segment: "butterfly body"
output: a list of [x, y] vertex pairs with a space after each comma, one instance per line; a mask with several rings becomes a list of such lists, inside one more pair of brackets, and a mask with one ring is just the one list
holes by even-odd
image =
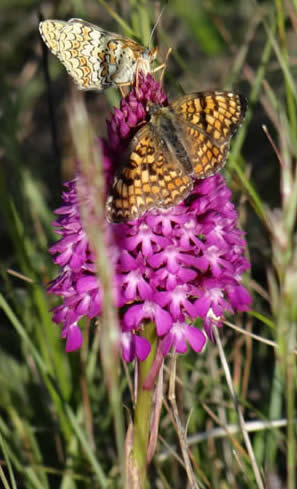
[[50, 50], [63, 64], [80, 89], [87, 90], [102, 90], [106, 88], [124, 85], [132, 82], [138, 69], [146, 74], [150, 71], [150, 65], [156, 55], [156, 50], [150, 50], [129, 39], [103, 29], [83, 20], [74, 18], [66, 22], [59, 20], [48, 20], [41, 22], [39, 27], [42, 38]]
[[159, 208], [166, 209], [176, 205], [186, 198], [193, 188], [193, 178], [203, 179], [215, 174], [224, 166], [228, 153], [231, 138], [238, 128], [244, 118], [247, 106], [247, 100], [242, 95], [232, 92], [214, 91], [189, 94], [178, 98], [167, 107], [153, 105], [149, 107], [149, 122], [138, 131], [130, 143], [128, 160], [123, 163], [119, 168], [107, 201], [106, 208], [107, 220], [115, 222], [128, 221], [138, 218], [150, 209]]
[[171, 107], [163, 107], [155, 105], [149, 112], [152, 115], [149, 123], [150, 130], [154, 135], [155, 138], [160, 140], [160, 145], [166, 147], [166, 151], [170, 153], [172, 157], [182, 168], [185, 173], [189, 175], [193, 173], [193, 167], [187, 151], [186, 145], [181, 136], [182, 134], [182, 124], [175, 114]]

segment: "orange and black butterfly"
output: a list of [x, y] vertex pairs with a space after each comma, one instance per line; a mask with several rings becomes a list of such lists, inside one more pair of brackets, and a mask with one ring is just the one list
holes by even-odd
[[138, 218], [150, 209], [159, 208], [166, 209], [176, 205], [186, 198], [193, 188], [193, 178], [202, 179], [215, 174], [225, 165], [229, 149], [230, 140], [244, 119], [247, 107], [247, 100], [240, 94], [227, 91], [205, 91], [179, 97], [167, 107], [152, 105], [149, 109], [150, 120], [136, 134], [130, 143], [128, 161], [122, 164], [116, 176], [106, 204], [107, 219], [114, 222], [129, 221]]

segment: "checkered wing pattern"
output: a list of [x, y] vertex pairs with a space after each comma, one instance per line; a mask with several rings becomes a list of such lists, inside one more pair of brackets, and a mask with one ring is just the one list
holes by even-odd
[[224, 166], [228, 153], [231, 138], [241, 124], [244, 118], [247, 106], [247, 102], [244, 96], [237, 93], [225, 91], [211, 91], [191, 94], [179, 98], [172, 103], [170, 107], [176, 118], [176, 125], [179, 138], [183, 143], [193, 167], [193, 173], [196, 178], [205, 178], [214, 174]]
[[62, 31], [67, 24], [66, 22], [58, 20], [47, 20], [39, 23], [39, 27], [40, 33], [43, 40], [52, 53], [60, 59], [60, 49], [59, 45], [60, 35]]
[[135, 219], [139, 217], [147, 211], [154, 208], [168, 208], [177, 204], [185, 198], [191, 190], [193, 185], [192, 178], [185, 173], [179, 162], [160, 140], [158, 136], [151, 129], [149, 124], [138, 131], [131, 144], [128, 162], [123, 166], [115, 177], [113, 186], [107, 202], [107, 219], [114, 222], [127, 221]]
[[156, 55], [156, 51], [150, 51], [134, 41], [105, 30], [99, 27], [80, 19], [72, 19], [67, 22], [56, 20], [47, 20], [40, 23], [40, 32], [44, 41], [54, 55], [58, 57], [81, 90], [100, 90], [113, 86], [117, 86], [132, 83], [136, 70], [140, 69], [145, 73], [150, 72], [150, 64]]

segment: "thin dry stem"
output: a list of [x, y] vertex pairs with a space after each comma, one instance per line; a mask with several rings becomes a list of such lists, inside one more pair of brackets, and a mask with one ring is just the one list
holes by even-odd
[[169, 380], [169, 389], [168, 398], [172, 407], [171, 412], [176, 428], [183, 457], [185, 465], [185, 469], [187, 474], [191, 489], [199, 489], [199, 486], [194, 474], [193, 471], [189, 455], [185, 429], [183, 427], [180, 419], [176, 402], [175, 391], [176, 365], [176, 353], [173, 353], [171, 361], [171, 374]]
[[[237, 326], [230, 322], [225, 320], [224, 324], [241, 333], [255, 340], [265, 344], [274, 348], [274, 349], [278, 349], [280, 347], [279, 346], [275, 341], [269, 340], [260, 336], [243, 329]], [[292, 350], [292, 351], [296, 356], [297, 354], [297, 349]]]
[[153, 417], [151, 425], [151, 431], [148, 448], [147, 455], [147, 464], [149, 465], [155, 452], [158, 436], [160, 419], [162, 406], [163, 396], [164, 369], [164, 363], [162, 363], [159, 373], [157, 384], [155, 391], [155, 404], [153, 410]]
[[122, 467], [122, 475], [124, 471], [123, 449], [124, 443], [123, 418], [120, 398], [119, 377], [119, 329], [117, 315], [113, 302], [112, 287], [113, 289], [111, 263], [105, 246], [104, 227], [104, 217], [105, 213], [104, 200], [105, 186], [103, 172], [102, 156], [88, 117], [82, 94], [76, 91], [72, 93], [69, 114], [69, 123], [79, 166], [79, 176], [77, 180], [77, 188], [80, 210], [80, 215], [83, 227], [88, 237], [89, 244], [95, 256], [96, 274], [104, 291], [102, 309], [102, 330], [101, 355], [105, 376], [105, 381], [108, 388], [114, 419], [118, 453]]
[[[219, 439], [228, 436], [233, 441], [232, 435], [240, 433], [241, 430], [239, 426], [234, 424], [231, 424], [224, 427], [219, 427], [200, 433], [192, 435], [187, 438], [187, 445], [192, 446], [210, 439]], [[272, 429], [278, 429], [286, 427], [288, 423], [286, 418], [269, 421], [261, 421], [261, 420], [246, 422], [245, 425], [247, 432], [252, 433]], [[166, 450], [161, 453], [157, 456], [157, 460], [161, 462], [167, 460], [170, 456], [174, 456], [178, 461], [179, 463], [183, 463], [176, 453], [176, 446], [168, 445], [164, 439], [160, 435], [159, 438], [166, 447]], [[204, 403], [203, 406], [212, 418], [217, 419], [215, 415], [209, 409]], [[297, 419], [295, 419], [295, 423], [297, 423]]]
[[228, 363], [226, 359], [220, 338], [218, 330], [215, 326], [213, 329], [214, 336], [218, 347], [220, 357], [224, 371], [227, 383], [234, 405], [236, 411], [238, 416], [240, 426], [242, 433], [250, 459], [257, 485], [259, 489], [264, 489], [264, 485], [256, 460], [250, 440], [245, 425], [245, 423], [239, 403], [235, 393]]

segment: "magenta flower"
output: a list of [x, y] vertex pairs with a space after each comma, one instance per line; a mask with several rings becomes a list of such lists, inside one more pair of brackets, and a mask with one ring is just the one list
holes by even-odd
[[[221, 326], [226, 313], [248, 310], [252, 299], [242, 284], [242, 273], [250, 267], [244, 255], [246, 245], [242, 233], [236, 225], [237, 213], [230, 200], [231, 194], [222, 176], [218, 174], [205, 180], [195, 181], [193, 190], [188, 198], [177, 206], [168, 210], [156, 209], [129, 223], [113, 224], [106, 222], [105, 226], [110, 256], [114, 269], [114, 298], [119, 311], [121, 331], [121, 344], [123, 357], [127, 362], [137, 358], [144, 360], [150, 352], [150, 343], [139, 334], [148, 320], [155, 323], [161, 351], [165, 356], [171, 348], [183, 354], [189, 344], [195, 352], [201, 351], [206, 341], [205, 333], [212, 339], [212, 325]], [[50, 284], [48, 291], [62, 297], [63, 303], [54, 309], [53, 320], [57, 323], [62, 323], [62, 337], [66, 339], [66, 351], [73, 351], [81, 346], [82, 337], [78, 322], [84, 316], [91, 318], [101, 315], [103, 290], [95, 275], [94, 257], [89, 248], [87, 236], [81, 225], [76, 184], [78, 177], [68, 182], [62, 195], [63, 205], [55, 212], [59, 216], [53, 224], [61, 239], [49, 249], [54, 261], [60, 268], [59, 276]], [[121, 109], [115, 109], [111, 119], [108, 123], [108, 142], [102, 141], [107, 188], [111, 185], [113, 174], [121, 153], [137, 129], [138, 123], [146, 119], [146, 102], [166, 104], [167, 99], [159, 85], [149, 74], [144, 78], [140, 73], [138, 90], [133, 89], [127, 97], [121, 101]], [[200, 317], [203, 329], [194, 326], [194, 319]]]

